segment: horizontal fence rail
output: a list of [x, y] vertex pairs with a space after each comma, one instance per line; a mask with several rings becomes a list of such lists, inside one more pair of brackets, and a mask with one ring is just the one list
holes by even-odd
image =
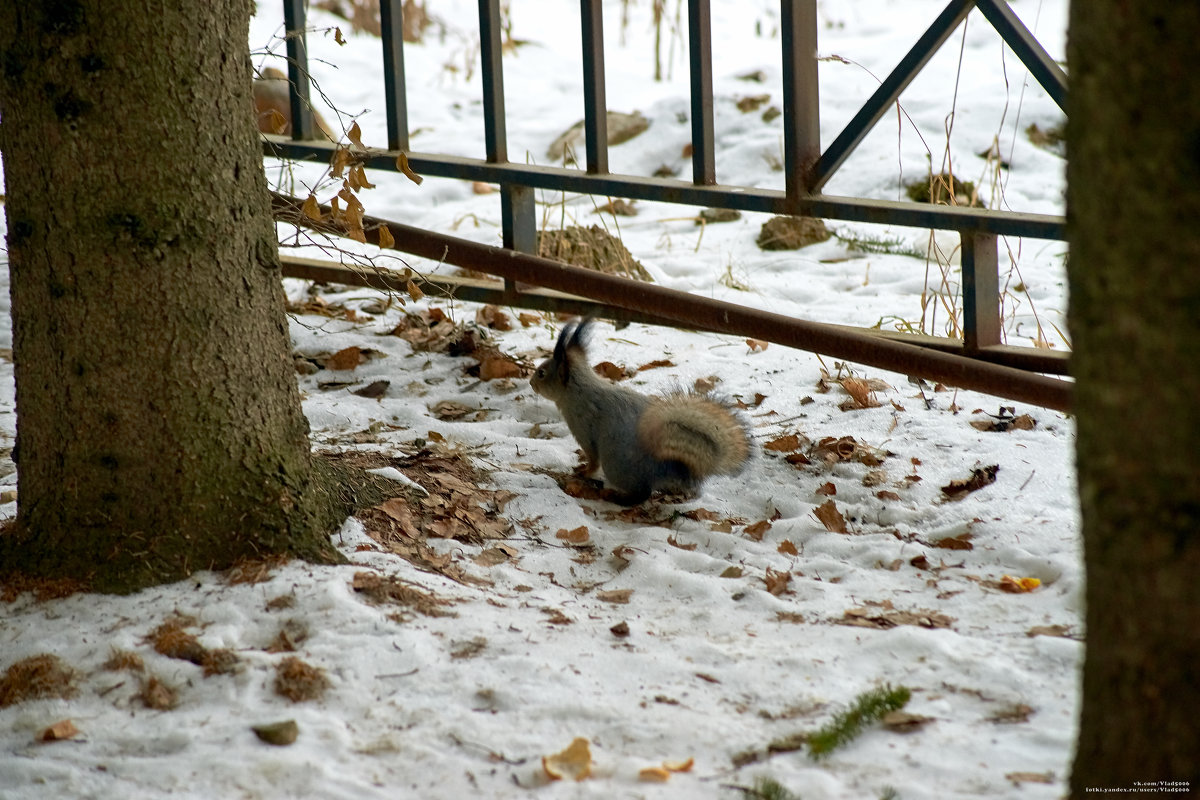
[[[389, 150], [353, 150], [352, 161], [368, 168], [396, 171], [398, 153], [405, 152], [409, 167], [424, 175], [500, 184], [503, 247], [470, 257], [470, 268], [505, 278], [500, 294], [512, 305], [549, 303], [545, 297], [520, 290], [523, 283], [551, 287], [578, 295], [576, 302], [600, 301], [621, 319], [637, 313], [649, 321], [674, 322], [712, 330], [699, 306], [686, 306], [700, 316], [689, 319], [646, 307], [638, 298], [667, 290], [632, 281], [618, 292], [602, 281], [584, 280], [576, 269], [560, 265], [557, 277], [548, 271], [555, 262], [508, 258], [500, 268], [498, 253], [531, 254], [536, 248], [534, 189], [959, 232], [961, 239], [964, 340], [909, 335], [879, 336], [860, 329], [823, 326], [821, 335], [798, 335], [776, 319], [766, 324], [750, 309], [722, 312], [745, 326], [723, 331], [748, 335], [902, 372], [922, 350], [937, 360], [937, 370], [958, 374], [957, 385], [1059, 408], [1070, 407], [1070, 382], [1038, 377], [1023, 389], [1009, 382], [1023, 371], [1066, 374], [1068, 354], [1040, 349], [1002, 346], [998, 278], [998, 236], [1066, 240], [1063, 216], [825, 195], [821, 190], [947, 38], [976, 7], [1060, 107], [1067, 95], [1065, 74], [1003, 0], [951, 0], [831, 144], [822, 151], [819, 133], [816, 0], [780, 0], [783, 67], [785, 189], [779, 190], [718, 184], [714, 152], [710, 0], [688, 0], [689, 53], [693, 174], [691, 181], [617, 174], [608, 172], [602, 0], [580, 0], [586, 159], [582, 169], [510, 163], [507, 154], [499, 0], [478, 0], [485, 159], [408, 151], [401, 0], [381, 0]], [[284, 0], [293, 108], [308, 105], [303, 0]], [[264, 155], [329, 163], [338, 145], [314, 139], [311, 124], [294, 126], [291, 137], [264, 135]], [[375, 220], [394, 231], [397, 249], [420, 255], [416, 242], [434, 234]], [[852, 348], [841, 341], [835, 353], [826, 328], [859, 333]], [[963, 370], [981, 369], [988, 374], [969, 381]], [[280, 214], [289, 203], [276, 198]], [[952, 369], [942, 358], [962, 363]], [[916, 372], [943, 381], [934, 372]]]

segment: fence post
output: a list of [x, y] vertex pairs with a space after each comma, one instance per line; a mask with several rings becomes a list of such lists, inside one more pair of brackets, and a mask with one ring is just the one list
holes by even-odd
[[292, 128], [292, 139], [299, 141], [313, 139], [314, 126], [310, 106], [310, 81], [307, 60], [306, 37], [306, 18], [304, 0], [284, 0], [284, 8], [286, 47], [288, 65], [289, 97]]
[[968, 355], [984, 347], [1001, 344], [1000, 312], [998, 282], [998, 252], [996, 235], [975, 231], [961, 231], [961, 253], [964, 335], [964, 349]]
[[[507, 163], [505, 103], [503, 81], [500, 0], [479, 0], [481, 73], [485, 130], [486, 160], [491, 163]], [[531, 253], [536, 250], [536, 216], [534, 212], [533, 191], [531, 187], [507, 183], [501, 183], [502, 240], [505, 248]], [[508, 290], [515, 290], [515, 286], [506, 280]]]
[[536, 236], [536, 217], [533, 188], [525, 185], [506, 184], [501, 187], [501, 199], [503, 242], [504, 248], [535, 255], [537, 251]]
[[409, 147], [409, 137], [403, 47], [403, 0], [380, 0], [381, 35], [383, 55], [385, 99], [388, 134], [388, 149], [407, 151]]
[[608, 171], [606, 87], [604, 69], [603, 14], [601, 0], [580, 0], [581, 15], [585, 117], [586, 169], [589, 174], [604, 174]]
[[712, 84], [711, 30], [711, 13], [709, 0], [688, 0], [690, 71], [693, 183], [700, 185], [716, 184], [715, 169]]
[[784, 157], [786, 195], [790, 201], [809, 193], [812, 188], [811, 170], [821, 154], [819, 122], [819, 107], [816, 0], [783, 0], [781, 7], [781, 27], [783, 54]]

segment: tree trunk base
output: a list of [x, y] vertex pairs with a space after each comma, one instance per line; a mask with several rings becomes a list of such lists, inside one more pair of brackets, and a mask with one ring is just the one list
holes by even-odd
[[[286, 494], [276, 495], [276, 503], [253, 520], [253, 530], [203, 530], [196, 527], [193, 519], [180, 519], [176, 530], [165, 530], [153, 540], [95, 526], [66, 535], [57, 527], [30, 528], [15, 520], [0, 532], [0, 583], [17, 588], [50, 580], [76, 590], [126, 595], [151, 586], [185, 579], [198, 570], [225, 570], [244, 560], [281, 556], [298, 558], [317, 564], [347, 563], [345, 557], [333, 546], [330, 537], [349, 515], [379, 503], [395, 492], [395, 485], [386, 479], [314, 455], [308, 489], [298, 500]], [[265, 519], [275, 519], [274, 524], [262, 525]]]

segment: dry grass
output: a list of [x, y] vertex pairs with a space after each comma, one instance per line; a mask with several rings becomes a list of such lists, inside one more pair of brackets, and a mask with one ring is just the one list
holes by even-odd
[[31, 699], [48, 698], [70, 698], [76, 694], [75, 682], [78, 673], [53, 654], [39, 654], [19, 661], [11, 665], [0, 680], [0, 709]]
[[299, 702], [320, 699], [331, 685], [324, 671], [308, 664], [295, 656], [284, 658], [277, 667], [274, 689], [276, 693], [294, 702]]
[[109, 659], [103, 665], [106, 670], [113, 671], [119, 671], [126, 670], [136, 672], [140, 672], [144, 671], [144, 662], [142, 658], [139, 654], [117, 648], [112, 648]]

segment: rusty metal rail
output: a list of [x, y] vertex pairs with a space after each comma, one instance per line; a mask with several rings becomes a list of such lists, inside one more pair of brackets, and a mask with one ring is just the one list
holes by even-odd
[[[448, 264], [597, 300], [640, 314], [642, 319], [722, 333], [748, 336], [837, 358], [1062, 411], [1071, 410], [1073, 383], [1005, 366], [929, 349], [839, 326], [801, 320], [568, 265], [508, 249], [490, 246], [373, 217], [364, 217], [363, 225], [368, 243], [379, 245], [380, 228], [387, 227], [396, 243], [395, 249]], [[361, 285], [403, 292], [405, 279], [397, 273], [393, 277], [380, 270], [353, 271], [334, 264], [322, 269], [300, 264], [288, 271], [291, 276]], [[301, 212], [302, 200], [275, 193], [272, 205], [276, 218], [332, 234], [342, 234], [341, 226], [328, 220], [331, 208], [321, 208], [326, 221], [316, 222]], [[514, 296], [520, 292], [510, 283], [507, 291]]]

